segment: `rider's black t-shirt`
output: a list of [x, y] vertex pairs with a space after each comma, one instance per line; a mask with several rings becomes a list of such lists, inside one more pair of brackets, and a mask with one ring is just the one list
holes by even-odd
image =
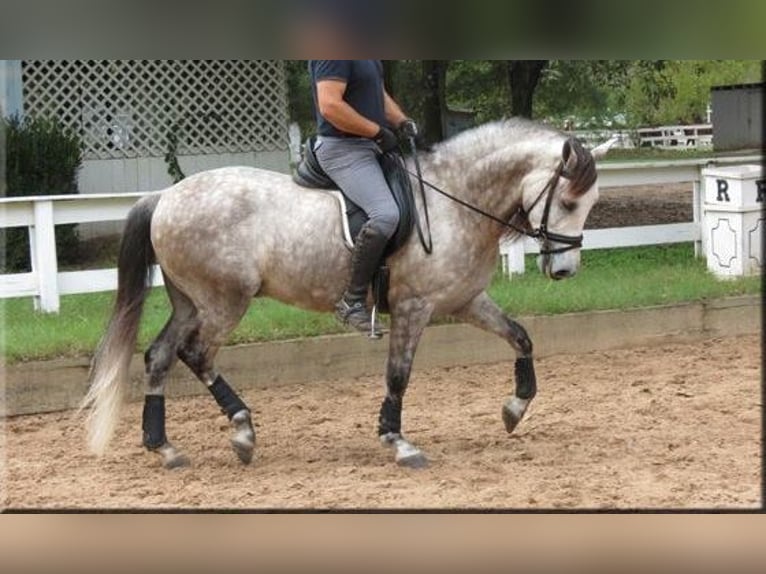
[[381, 125], [387, 125], [384, 109], [384, 99], [383, 70], [382, 63], [378, 60], [310, 60], [308, 64], [318, 131], [318, 135], [341, 137], [352, 136], [337, 129], [319, 113], [317, 102], [316, 81], [331, 79], [346, 82], [346, 89], [343, 97], [345, 101], [361, 115]]

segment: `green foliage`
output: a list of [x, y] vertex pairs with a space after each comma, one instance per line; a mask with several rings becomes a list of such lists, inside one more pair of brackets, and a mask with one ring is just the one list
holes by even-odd
[[[619, 127], [637, 127], [647, 125], [704, 123], [712, 86], [761, 81], [761, 65], [760, 61], [624, 60], [551, 60], [543, 71], [543, 75], [535, 93], [533, 116], [563, 127], [567, 120], [576, 121], [580, 128]], [[470, 110], [475, 113], [478, 124], [510, 115], [510, 90], [506, 60], [451, 60], [448, 65], [446, 83], [446, 103], [449, 108]], [[424, 89], [421, 60], [398, 60], [392, 68], [394, 96], [411, 116], [421, 122]], [[303, 133], [311, 133], [315, 130], [310, 85], [305, 61], [291, 61], [286, 64], [291, 119], [298, 122]]]
[[456, 60], [450, 61], [447, 71], [447, 105], [452, 109], [467, 109], [475, 112], [477, 124], [510, 116], [510, 90], [506, 66], [507, 62], [502, 60]]
[[288, 110], [290, 121], [297, 122], [304, 137], [314, 133], [316, 128], [311, 87], [306, 60], [287, 60], [285, 64], [287, 82]]
[[627, 82], [624, 88], [624, 108], [631, 126], [701, 123], [705, 121], [707, 105], [710, 101], [710, 90], [713, 86], [761, 81], [761, 65], [760, 61], [706, 60], [674, 60], [672, 61], [636, 61], [631, 63], [628, 70]]
[[178, 120], [169, 128], [167, 135], [167, 143], [168, 147], [164, 157], [167, 167], [167, 172], [174, 184], [179, 182], [186, 177], [180, 166], [177, 156], [177, 152], [180, 141], [180, 136], [182, 129], [182, 120]]
[[567, 122], [577, 122], [581, 128], [607, 126], [621, 110], [620, 86], [625, 82], [629, 62], [623, 61], [582, 61], [552, 60], [543, 71], [543, 75], [535, 96], [534, 115], [563, 126]]
[[392, 94], [397, 101], [410, 116], [422, 123], [423, 117], [422, 111], [424, 90], [422, 78], [422, 61], [418, 60], [399, 60], [393, 68], [392, 77]]
[[[27, 116], [23, 121], [16, 117], [6, 120], [0, 118], [0, 127], [4, 132], [6, 144], [6, 169], [7, 195], [11, 197], [72, 194], [78, 193], [77, 174], [82, 162], [82, 146], [78, 137], [64, 129], [57, 120]], [[28, 231], [22, 228], [5, 229], [6, 260], [0, 262], [0, 272], [30, 271]], [[71, 262], [77, 258], [78, 240], [76, 225], [61, 225], [56, 227], [56, 238], [59, 261], [63, 263]]]

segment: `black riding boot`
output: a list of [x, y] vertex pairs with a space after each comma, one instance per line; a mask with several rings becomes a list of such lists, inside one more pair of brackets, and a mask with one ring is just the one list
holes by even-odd
[[336, 304], [336, 317], [342, 322], [351, 326], [360, 331], [380, 335], [373, 332], [372, 317], [366, 306], [368, 290], [373, 276], [379, 265], [388, 240], [385, 235], [366, 222], [356, 237], [352, 258], [352, 266], [349, 284], [343, 296]]

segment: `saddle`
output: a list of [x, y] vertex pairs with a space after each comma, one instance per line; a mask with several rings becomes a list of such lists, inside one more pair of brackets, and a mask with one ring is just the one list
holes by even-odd
[[[388, 243], [384, 252], [382, 262], [372, 281], [373, 294], [377, 311], [388, 312], [387, 294], [388, 290], [388, 268], [385, 263], [386, 258], [394, 253], [409, 239], [415, 223], [416, 209], [410, 180], [402, 156], [394, 151], [380, 155], [379, 161], [389, 188], [399, 210], [399, 221], [398, 226]], [[302, 157], [293, 175], [293, 181], [303, 187], [326, 190], [336, 196], [341, 206], [345, 242], [349, 247], [353, 247], [353, 241], [368, 218], [365, 212], [342, 192], [321, 167], [314, 153], [315, 136], [311, 136], [302, 145]]]

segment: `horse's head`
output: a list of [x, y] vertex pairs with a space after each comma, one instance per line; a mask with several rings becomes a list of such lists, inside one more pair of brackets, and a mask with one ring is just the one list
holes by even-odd
[[579, 268], [583, 228], [587, 217], [598, 196], [594, 155], [600, 155], [607, 150], [600, 148], [591, 153], [573, 138], [569, 138], [564, 143], [555, 169], [544, 186], [530, 187], [524, 190], [523, 204], [530, 228], [540, 243], [540, 254], [537, 267], [548, 277], [557, 280], [573, 276]]

